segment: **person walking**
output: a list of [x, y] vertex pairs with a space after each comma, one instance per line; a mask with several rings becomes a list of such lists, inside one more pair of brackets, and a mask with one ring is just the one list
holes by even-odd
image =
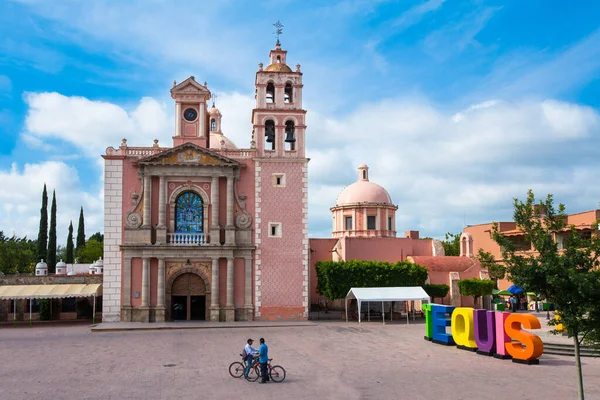
[[511, 296], [509, 300], [511, 308], [511, 312], [516, 312], [516, 300], [514, 296]]
[[266, 383], [270, 380], [268, 374], [267, 366], [268, 360], [268, 347], [265, 343], [265, 339], [261, 337], [259, 341], [260, 345], [258, 352], [259, 356], [259, 360], [261, 372], [261, 381], [258, 383]]
[[245, 357], [244, 360], [247, 364], [244, 372], [244, 376], [247, 378], [251, 367], [253, 363], [255, 355], [258, 354], [258, 351], [252, 347], [253, 341], [253, 339], [248, 339], [246, 344], [244, 348]]

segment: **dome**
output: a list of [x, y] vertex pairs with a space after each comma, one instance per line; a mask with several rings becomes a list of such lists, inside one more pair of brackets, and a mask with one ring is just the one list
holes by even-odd
[[265, 71], [274, 72], [293, 72], [291, 68], [285, 64], [281, 63], [273, 63], [275, 64], [271, 64], [265, 68]]
[[370, 203], [387, 204], [392, 205], [392, 201], [388, 192], [381, 186], [373, 182], [370, 182], [368, 178], [368, 165], [362, 164], [358, 167], [359, 177], [358, 181], [346, 187], [340, 194], [337, 199], [336, 204], [337, 206], [342, 205], [360, 203]]
[[214, 132], [210, 132], [210, 149], [220, 150], [221, 149], [237, 149], [237, 147], [232, 141], [222, 134]]
[[57, 268], [64, 267], [66, 268], [66, 263], [61, 259], [56, 265]]

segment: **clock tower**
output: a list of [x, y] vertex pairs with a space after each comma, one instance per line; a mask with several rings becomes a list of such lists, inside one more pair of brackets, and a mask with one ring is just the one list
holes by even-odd
[[190, 142], [205, 148], [209, 148], [209, 132], [207, 108], [206, 103], [211, 97], [211, 92], [207, 89], [206, 84], [202, 85], [195, 81], [195, 78], [192, 76], [177, 85], [174, 81], [174, 85], [171, 91], [171, 97], [176, 101], [175, 114], [175, 127], [174, 146], [178, 146], [186, 142]]

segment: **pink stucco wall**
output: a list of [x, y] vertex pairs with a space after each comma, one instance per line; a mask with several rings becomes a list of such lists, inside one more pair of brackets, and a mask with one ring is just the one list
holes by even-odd
[[[137, 258], [132, 258], [131, 265], [131, 302], [133, 307], [137, 307], [141, 306], [142, 270], [143, 267], [141, 258], [135, 257]], [[135, 298], [134, 294], [136, 291], [140, 293], [140, 297]]]
[[[288, 312], [303, 314], [303, 260], [308, 257], [299, 246], [304, 238], [303, 227], [302, 200], [303, 194], [303, 163], [277, 163], [261, 162], [261, 201], [260, 205], [262, 218], [260, 223], [261, 275], [261, 311], [262, 317], [267, 318], [271, 311], [281, 315], [287, 311], [282, 308], [289, 308]], [[278, 238], [269, 237], [269, 222], [278, 222], [282, 224], [282, 237]], [[286, 173], [286, 187], [273, 187], [271, 176], [276, 173]]]
[[374, 260], [391, 262], [395, 262], [403, 260], [408, 256], [415, 255], [431, 255], [432, 251], [432, 244], [430, 239], [419, 239], [417, 240], [405, 238], [341, 238], [344, 242], [345, 254], [344, 260]]
[[309, 239], [310, 249], [310, 303], [312, 304], [316, 303], [316, 299], [318, 299], [319, 295], [316, 289], [318, 281], [316, 271], [316, 263], [320, 261], [332, 261], [332, 255], [331, 251], [338, 239]]

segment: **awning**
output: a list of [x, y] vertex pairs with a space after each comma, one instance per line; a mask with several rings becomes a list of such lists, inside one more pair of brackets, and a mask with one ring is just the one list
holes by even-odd
[[86, 297], [98, 296], [102, 295], [102, 284], [54, 284], [50, 285], [14, 285], [0, 286], [0, 299], [6, 300], [9, 299], [44, 299], [63, 298]]
[[[346, 310], [346, 320], [348, 323], [348, 300], [356, 299], [358, 304], [358, 316], [359, 324], [361, 321], [361, 304], [364, 302], [382, 302], [382, 319], [385, 324], [385, 315], [383, 309], [383, 302], [409, 301], [420, 300], [430, 302], [430, 298], [429, 296], [422, 287], [372, 287], [370, 288], [351, 288], [348, 293], [345, 300]], [[390, 313], [390, 321], [392, 316], [393, 313]], [[408, 322], [408, 313], [407, 315], [407, 324]]]
[[348, 299], [356, 299], [361, 302], [364, 301], [399, 301], [422, 300], [430, 301], [430, 298], [422, 287], [375, 287], [371, 288], [351, 288], [346, 297]]

